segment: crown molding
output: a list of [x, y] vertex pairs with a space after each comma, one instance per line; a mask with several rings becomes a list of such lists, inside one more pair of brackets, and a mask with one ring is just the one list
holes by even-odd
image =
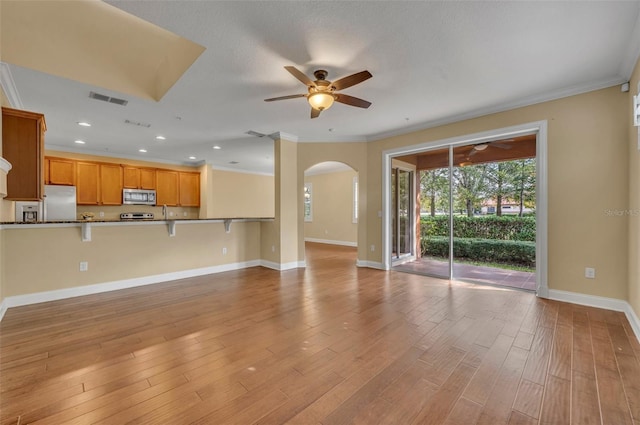
[[12, 164], [0, 156], [0, 172], [4, 172], [6, 175], [12, 168]]
[[8, 99], [11, 107], [17, 109], [24, 109], [23, 105], [16, 86], [10, 71], [9, 65], [4, 62], [0, 62], [0, 85]]
[[609, 78], [590, 83], [576, 85], [566, 88], [537, 95], [522, 98], [516, 101], [474, 110], [470, 112], [446, 117], [441, 119], [434, 120], [421, 123], [414, 126], [404, 127], [389, 131], [375, 134], [367, 137], [367, 142], [376, 141], [396, 136], [405, 135], [415, 132], [449, 124], [455, 123], [492, 114], [504, 112], [519, 108], [569, 97], [615, 86], [628, 81], [622, 77], [618, 77]]
[[242, 174], [246, 174], [266, 176], [271, 176], [271, 177], [275, 175], [274, 173], [256, 171], [238, 168], [223, 167], [212, 164], [208, 164], [212, 170], [220, 171], [231, 172]]
[[267, 136], [269, 137], [275, 141], [278, 140], [286, 140], [292, 142], [298, 142], [298, 136], [291, 134], [278, 131], [280, 132], [276, 132], [269, 135]]

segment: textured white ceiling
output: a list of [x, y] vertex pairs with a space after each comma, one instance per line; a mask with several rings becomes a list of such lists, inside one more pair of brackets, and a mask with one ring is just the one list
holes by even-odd
[[[363, 141], [575, 93], [606, 87], [626, 81], [638, 56], [640, 40], [639, 1], [500, 2], [308, 1], [126, 1], [109, 1], [108, 3], [206, 47], [205, 51], [159, 102], [139, 99], [13, 66], [9, 67], [24, 108], [45, 113], [48, 126], [46, 141], [48, 148], [188, 163], [191, 155], [221, 168], [271, 172], [273, 160], [272, 139], [246, 136], [248, 129], [267, 134], [282, 132], [297, 136], [300, 141]], [[292, 64], [309, 75], [318, 68], [329, 70], [329, 81], [367, 68], [374, 77], [343, 92], [373, 102], [368, 110], [337, 104], [312, 121], [305, 98], [266, 103], [265, 98], [306, 92], [303, 85], [283, 69]], [[90, 90], [130, 100], [126, 108], [87, 99]], [[125, 119], [152, 124], [148, 129], [122, 123]], [[94, 125], [88, 129], [77, 127], [76, 121], [88, 120]], [[80, 149], [72, 142], [79, 137], [88, 142]], [[154, 139], [158, 133], [167, 137], [163, 142]], [[138, 153], [139, 148], [147, 148], [147, 154]]]

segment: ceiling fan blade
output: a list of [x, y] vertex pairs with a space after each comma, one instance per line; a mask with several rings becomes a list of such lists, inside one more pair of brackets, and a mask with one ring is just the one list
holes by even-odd
[[368, 108], [371, 104], [371, 102], [366, 101], [362, 99], [347, 95], [343, 94], [334, 93], [335, 101], [352, 106], [363, 108]]
[[272, 98], [264, 99], [265, 102], [268, 102], [282, 100], [297, 98], [304, 97], [308, 96], [305, 94], [297, 94], [295, 95], [291, 95], [278, 97]]
[[309, 87], [314, 87], [315, 83], [308, 77], [302, 72], [293, 66], [285, 66], [284, 68], [300, 81], [304, 84]]
[[489, 144], [489, 146], [507, 150], [512, 148], [512, 146], [505, 143], [499, 142], [493, 142]]
[[468, 153], [467, 158], [468, 159], [474, 155], [478, 152], [479, 152], [478, 150], [474, 149], [473, 149]]
[[368, 71], [365, 70], [360, 72], [340, 79], [333, 82], [331, 85], [336, 91], [344, 89], [360, 83], [372, 77], [372, 74]]
[[321, 111], [313, 108], [311, 108], [311, 113], [310, 117], [311, 119], [319, 117]]

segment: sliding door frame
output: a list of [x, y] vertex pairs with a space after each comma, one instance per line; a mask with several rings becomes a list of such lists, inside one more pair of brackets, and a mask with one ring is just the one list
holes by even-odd
[[[417, 153], [438, 148], [449, 148], [449, 155], [450, 175], [452, 170], [453, 160], [453, 148], [471, 144], [475, 144], [530, 134], [536, 134], [536, 293], [539, 297], [548, 298], [548, 292], [547, 278], [548, 272], [548, 244], [547, 233], [548, 229], [547, 170], [547, 120], [460, 136], [429, 142], [386, 150], [382, 154], [382, 265], [384, 270], [389, 270], [392, 265], [390, 242], [390, 212], [391, 160], [395, 157]], [[453, 260], [449, 262], [449, 278], [452, 277]], [[450, 227], [453, 219], [450, 213]], [[454, 246], [450, 244], [450, 252]]]

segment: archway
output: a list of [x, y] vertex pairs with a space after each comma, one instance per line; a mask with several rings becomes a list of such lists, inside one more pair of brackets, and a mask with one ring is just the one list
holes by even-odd
[[[359, 197], [359, 173], [352, 167], [342, 162], [334, 161], [324, 161], [311, 166], [304, 171], [303, 216], [304, 223], [303, 230], [305, 245], [312, 244], [323, 244], [324, 248], [337, 247], [346, 247], [357, 248], [358, 244]], [[356, 250], [352, 249], [353, 253], [355, 257]]]

